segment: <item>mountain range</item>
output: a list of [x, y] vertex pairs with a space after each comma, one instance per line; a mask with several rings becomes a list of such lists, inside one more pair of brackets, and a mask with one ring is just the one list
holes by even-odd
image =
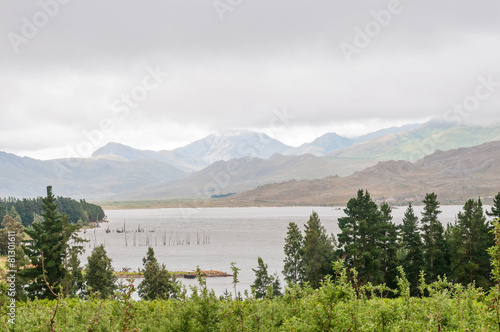
[[[117, 143], [110, 143], [94, 152], [90, 158], [48, 160], [43, 161], [0, 152], [0, 196], [30, 197], [43, 195], [45, 186], [51, 184], [58, 195], [97, 201], [114, 200], [175, 199], [197, 199], [232, 195], [225, 198], [216, 198], [217, 204], [275, 204], [327, 204], [345, 202], [347, 196], [331, 196], [333, 188], [363, 188], [362, 183], [371, 184], [386, 198], [395, 202], [412, 199], [425, 188], [433, 188], [432, 183], [415, 180], [432, 168], [425, 168], [421, 164], [441, 155], [440, 168], [447, 169], [459, 160], [466, 164], [471, 154], [459, 148], [479, 147], [484, 143], [500, 140], [500, 126], [483, 127], [475, 126], [454, 127], [449, 124], [432, 121], [424, 124], [412, 124], [400, 127], [392, 127], [355, 138], [343, 137], [335, 133], [328, 133], [298, 147], [292, 147], [262, 133], [247, 131], [232, 131], [220, 134], [213, 134], [177, 149], [157, 151], [141, 150]], [[454, 151], [462, 156], [455, 155], [455, 161], [444, 158], [443, 151]], [[395, 194], [391, 195], [387, 187], [390, 182]], [[462, 191], [468, 194], [473, 192], [468, 187]], [[470, 178], [468, 184], [480, 180], [476, 178]], [[315, 183], [331, 193], [322, 192]], [[479, 193], [487, 188], [481, 183]], [[405, 191], [397, 186], [412, 187]], [[289, 186], [300, 189], [290, 191]]]
[[355, 196], [358, 189], [367, 189], [376, 201], [384, 201], [397, 205], [412, 202], [420, 203], [427, 192], [435, 192], [442, 204], [463, 204], [467, 199], [481, 197], [490, 203], [492, 199], [500, 190], [500, 141], [494, 141], [472, 147], [455, 149], [447, 151], [437, 151], [413, 163], [404, 160], [394, 161], [382, 161], [370, 167], [346, 177], [329, 177], [312, 180], [288, 181], [275, 184], [270, 184], [223, 199], [235, 205], [325, 205], [345, 204], [350, 198]]

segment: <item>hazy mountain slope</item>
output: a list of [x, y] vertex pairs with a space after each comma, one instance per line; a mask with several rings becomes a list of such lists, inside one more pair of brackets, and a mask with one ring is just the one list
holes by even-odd
[[410, 131], [418, 128], [422, 126], [422, 124], [408, 124], [403, 126], [397, 127], [392, 127], [383, 129], [354, 138], [353, 141], [358, 143], [363, 142], [370, 141], [370, 140], [389, 135], [393, 134], [397, 134], [406, 131]]
[[164, 183], [187, 176], [185, 172], [165, 163], [149, 159], [143, 159], [128, 161], [121, 161], [102, 159], [79, 159], [42, 161], [29, 158], [23, 158], [10, 154], [0, 152], [0, 197], [12, 196], [21, 197], [31, 197], [44, 195], [46, 185], [52, 185], [57, 195], [79, 198], [96, 199], [109, 199], [116, 194], [138, 189], [160, 183]]
[[332, 177], [316, 180], [289, 181], [277, 184], [265, 185], [254, 190], [233, 196], [231, 200], [242, 205], [255, 204], [275, 205], [282, 204], [344, 204], [354, 195], [358, 189], [368, 189], [377, 200], [395, 203], [420, 202], [426, 193], [435, 191], [442, 203], [451, 203], [462, 204], [466, 199], [481, 197], [491, 199], [500, 189], [500, 141], [486, 143], [476, 147], [456, 149], [444, 152], [438, 151], [433, 154], [422, 159], [413, 164], [406, 161], [392, 161], [380, 162], [376, 165], [343, 178], [336, 178]]
[[450, 127], [446, 124], [434, 123], [429, 123], [416, 129], [386, 136], [377, 138], [367, 142], [355, 144], [349, 148], [333, 151], [327, 155], [337, 157], [354, 157], [383, 160], [405, 160], [414, 161], [432, 153], [437, 150], [447, 150], [478, 145], [483, 143], [500, 139], [500, 126], [490, 128], [480, 127]]
[[200, 171], [194, 173], [183, 179], [159, 186], [152, 187], [133, 193], [128, 192], [116, 197], [116, 199], [135, 199], [140, 198], [155, 199], [178, 198], [204, 198], [222, 194], [245, 191], [269, 183], [275, 183], [292, 179], [311, 179], [333, 175], [347, 175], [375, 164], [374, 160], [359, 160], [328, 158], [319, 158], [309, 154], [297, 156], [279, 155], [277, 154], [268, 159], [248, 157], [233, 159], [229, 161], [219, 161]]
[[335, 133], [326, 133], [313, 141], [309, 143], [306, 143], [296, 148], [294, 148], [287, 152], [287, 154], [292, 154], [297, 155], [301, 154], [310, 153], [316, 156], [322, 156], [331, 151], [342, 148], [348, 147], [354, 144], [354, 140], [341, 136]]
[[264, 134], [247, 131], [231, 131], [223, 134], [213, 134], [182, 147], [172, 150], [164, 150], [156, 152], [147, 150], [139, 150], [117, 143], [109, 143], [95, 152], [91, 157], [98, 157], [111, 159], [111, 156], [117, 156], [122, 157], [127, 160], [135, 160], [143, 158], [149, 158], [168, 163], [173, 166], [188, 171], [194, 171], [199, 170], [217, 161], [222, 160], [226, 161], [232, 159], [246, 157], [268, 158], [277, 153], [284, 153], [292, 148]]
[[0, 197], [5, 197], [9, 196], [18, 197], [34, 197], [42, 195], [46, 192], [46, 187], [51, 179], [53, 174], [57, 174], [54, 164], [26, 157], [21, 157], [0, 151]]
[[225, 161], [236, 158], [247, 157], [268, 158], [277, 153], [283, 153], [291, 148], [290, 147], [262, 133], [258, 133], [249, 131], [232, 131], [222, 134], [212, 134], [200, 140], [194, 142], [184, 147], [173, 150], [191, 158], [198, 158], [204, 161], [207, 166], [217, 161], [221, 160]]

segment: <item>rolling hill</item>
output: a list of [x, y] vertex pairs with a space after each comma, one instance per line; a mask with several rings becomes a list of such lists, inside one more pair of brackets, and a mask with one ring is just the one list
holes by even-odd
[[382, 160], [402, 160], [415, 161], [438, 150], [444, 151], [464, 147], [470, 147], [484, 143], [500, 139], [500, 126], [490, 127], [452, 127], [449, 123], [429, 122], [417, 128], [376, 138], [365, 142], [357, 143], [347, 148], [336, 150], [327, 154], [328, 156], [337, 157], [364, 158]]
[[462, 148], [446, 151], [438, 151], [413, 163], [406, 161], [384, 161], [346, 177], [330, 177], [314, 180], [288, 181], [276, 184], [268, 184], [247, 192], [222, 199], [229, 203], [239, 205], [287, 205], [344, 204], [355, 195], [358, 189], [367, 189], [375, 199], [396, 204], [411, 202], [421, 202], [426, 192], [436, 192], [442, 204], [462, 204], [465, 200], [480, 196], [488, 200], [500, 191], [500, 140], [469, 148]]
[[227, 161], [217, 161], [201, 171], [195, 172], [185, 178], [168, 183], [131, 192], [126, 192], [115, 197], [119, 200], [150, 199], [195, 198], [208, 198], [214, 195], [221, 195], [249, 190], [268, 183], [275, 183], [292, 179], [313, 179], [328, 176], [342, 176], [349, 175], [358, 170], [374, 165], [377, 161], [342, 158], [331, 158], [317, 157], [311, 154], [306, 154], [298, 156], [291, 156], [275, 154], [270, 158], [266, 159], [251, 157], [238, 158]]

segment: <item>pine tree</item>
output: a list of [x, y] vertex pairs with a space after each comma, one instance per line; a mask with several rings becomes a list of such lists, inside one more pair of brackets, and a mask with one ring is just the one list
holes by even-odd
[[268, 265], [264, 263], [262, 258], [258, 256], [258, 265], [257, 269], [252, 269], [255, 274], [256, 278], [251, 286], [252, 291], [257, 299], [261, 298], [265, 298], [269, 295], [273, 296], [276, 295], [280, 295], [280, 286], [279, 279], [277, 275], [271, 276], [268, 273]]
[[290, 222], [288, 227], [287, 236], [285, 239], [284, 251], [285, 255], [283, 275], [288, 283], [299, 284], [304, 280], [304, 270], [302, 257], [303, 247], [303, 237], [296, 223]]
[[314, 288], [319, 288], [324, 277], [331, 273], [331, 263], [334, 259], [334, 249], [332, 241], [327, 235], [325, 229], [322, 225], [319, 217], [317, 213], [313, 211], [308, 222], [305, 225], [305, 231], [303, 255], [303, 260], [305, 281], [309, 282], [310, 286]]
[[461, 283], [465, 285], [475, 282], [477, 286], [487, 289], [491, 286], [489, 256], [486, 250], [494, 244], [494, 237], [491, 232], [492, 228], [486, 220], [483, 209], [480, 197], [477, 201], [471, 199], [466, 202], [462, 211], [458, 214], [456, 223], [451, 229], [451, 235], [450, 244], [452, 276], [453, 280]]
[[411, 202], [406, 211], [403, 219], [403, 223], [401, 231], [402, 239], [402, 248], [405, 255], [403, 261], [403, 267], [407, 276], [407, 278], [410, 283], [410, 290], [412, 295], [418, 294], [418, 289], [419, 273], [423, 268], [423, 264], [422, 241], [418, 226], [418, 218], [415, 214]]
[[494, 197], [493, 202], [493, 204], [491, 208], [491, 212], [487, 211], [486, 212], [487, 215], [495, 218], [496, 219], [500, 218], [500, 192]]
[[138, 291], [140, 297], [146, 300], [165, 299], [176, 297], [179, 290], [179, 286], [174, 276], [171, 276], [164, 264], [160, 265], [155, 257], [153, 247], [148, 247], [147, 257], [143, 258], [144, 271], [143, 269], [144, 278], [143, 281], [139, 284]]
[[380, 209], [382, 215], [380, 245], [382, 250], [382, 254], [384, 271], [384, 281], [389, 288], [397, 288], [397, 282], [396, 278], [398, 274], [397, 267], [399, 266], [398, 253], [400, 246], [398, 242], [399, 231], [397, 226], [392, 221], [392, 210], [388, 204], [385, 202], [381, 204]]
[[437, 200], [437, 196], [433, 193], [427, 193], [423, 201], [424, 205], [424, 211], [422, 212], [421, 229], [423, 232], [423, 245], [424, 269], [431, 282], [435, 281], [438, 275], [444, 276], [449, 270], [448, 264], [445, 257], [446, 245], [443, 227], [437, 216], [442, 212], [439, 210], [440, 204]]
[[114, 292], [117, 287], [116, 284], [117, 279], [112, 266], [112, 260], [108, 257], [103, 245], [101, 244], [93, 249], [92, 253], [88, 258], [88, 263], [85, 268], [85, 280], [88, 293], [98, 293], [99, 297], [103, 299], [110, 297]]
[[338, 223], [341, 233], [338, 235], [339, 245], [342, 248], [340, 252], [345, 261], [347, 267], [354, 268], [358, 271], [358, 280], [363, 284], [370, 282], [377, 284], [383, 283], [385, 278], [384, 262], [383, 251], [385, 242], [384, 237], [387, 230], [387, 225], [381, 212], [372, 200], [368, 191], [358, 190], [357, 197], [350, 199], [344, 212], [347, 216], [338, 219]]
[[26, 254], [34, 267], [25, 269], [19, 274], [23, 277], [30, 281], [26, 289], [28, 293], [31, 297], [54, 299], [55, 297], [46, 285], [43, 274], [42, 267], [45, 266], [45, 277], [47, 282], [56, 292], [60, 292], [63, 287], [63, 281], [66, 276], [66, 271], [64, 265], [67, 247], [67, 242], [74, 229], [65, 229], [63, 218], [58, 212], [57, 207], [56, 200], [52, 192], [52, 186], [47, 186], [47, 196], [42, 199], [43, 218], [43, 222], [39, 224], [37, 223], [32, 224], [32, 229], [26, 229], [25, 231], [31, 238], [27, 245], [23, 247]]

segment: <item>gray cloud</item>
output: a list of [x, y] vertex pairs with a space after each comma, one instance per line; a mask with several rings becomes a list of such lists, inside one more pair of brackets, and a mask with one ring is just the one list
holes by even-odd
[[[100, 143], [115, 140], [139, 147], [170, 148], [201, 137], [211, 131], [248, 128], [268, 130], [274, 109], [285, 107], [296, 116], [277, 137], [297, 145], [300, 129], [304, 138], [344, 128], [358, 128], [359, 133], [382, 126], [441, 117], [452, 107], [474, 93], [479, 78], [491, 75], [500, 82], [500, 23], [497, 18], [500, 7], [499, 1], [400, 1], [401, 12], [391, 15], [389, 23], [347, 62], [340, 47], [343, 42], [354, 46], [357, 28], [363, 30], [374, 21], [374, 14], [389, 9], [386, 1], [335, 2], [331, 1], [245, 1], [224, 13], [222, 22], [212, 2], [160, 1], [68, 1], [57, 9], [57, 13], [15, 52], [11, 44], [12, 33], [23, 37], [23, 25], [55, 0], [41, 0], [37, 2], [3, 1], [0, 7], [0, 150], [42, 157], [64, 157], [67, 152], [60, 143], [60, 136], [72, 147], [85, 139], [85, 133], [98, 129], [103, 119], [112, 119], [115, 127]], [[122, 119], [116, 119], [111, 106], [141, 84], [149, 69], [157, 66], [170, 75]], [[499, 89], [468, 115], [466, 120], [499, 121], [500, 93]], [[47, 128], [59, 138], [47, 138]]]

